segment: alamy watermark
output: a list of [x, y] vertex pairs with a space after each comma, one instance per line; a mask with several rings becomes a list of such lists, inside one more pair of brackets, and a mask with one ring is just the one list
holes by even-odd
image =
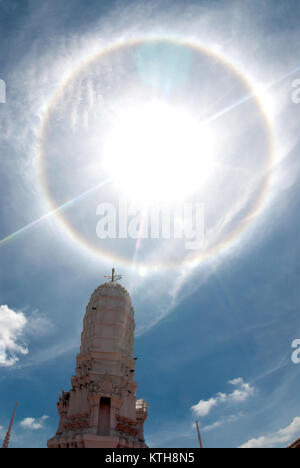
[[124, 201], [120, 201], [117, 206], [110, 203], [102, 203], [98, 205], [96, 213], [100, 218], [97, 224], [96, 231], [98, 239], [169, 239], [185, 240], [185, 248], [188, 250], [197, 250], [204, 249], [205, 231], [204, 221], [205, 213], [204, 204], [200, 203], [187, 203], [179, 204], [170, 208], [155, 207], [141, 208]]
[[6, 102], [6, 84], [4, 80], [0, 79], [0, 104], [5, 104]]
[[292, 87], [293, 89], [291, 97], [294, 104], [300, 104], [300, 79], [295, 79], [292, 83]]
[[291, 358], [293, 363], [296, 364], [300, 364], [300, 339], [297, 339], [292, 342], [292, 348], [296, 350], [292, 353], [292, 354]]

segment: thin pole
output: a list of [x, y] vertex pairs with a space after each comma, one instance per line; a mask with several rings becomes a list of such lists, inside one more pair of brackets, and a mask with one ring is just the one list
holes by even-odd
[[5, 449], [9, 448], [9, 444], [11, 432], [13, 424], [15, 418], [16, 412], [18, 405], [18, 403], [17, 402], [14, 410], [13, 415], [11, 419], [8, 431], [4, 440], [2, 448], [6, 448]]
[[196, 421], [197, 433], [198, 435], [199, 445], [202, 450], [203, 446], [200, 432], [199, 427], [198, 421]]

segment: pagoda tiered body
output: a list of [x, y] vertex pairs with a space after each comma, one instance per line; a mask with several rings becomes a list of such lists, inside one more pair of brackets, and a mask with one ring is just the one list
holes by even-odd
[[136, 400], [137, 384], [134, 380], [135, 362], [133, 352], [135, 323], [134, 318], [134, 312], [128, 292], [114, 280], [104, 284], [95, 290], [87, 307], [84, 319], [80, 353], [77, 357], [76, 375], [72, 377], [72, 388], [70, 392], [64, 392], [59, 396], [58, 409], [60, 420], [56, 436], [48, 441], [48, 448], [141, 448], [145, 447], [143, 426], [147, 416], [148, 404], [143, 400]]

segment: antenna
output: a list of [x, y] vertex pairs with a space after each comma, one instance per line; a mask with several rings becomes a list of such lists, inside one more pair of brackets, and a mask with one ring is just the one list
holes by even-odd
[[200, 432], [199, 427], [198, 421], [196, 421], [197, 432], [198, 436], [199, 446], [202, 450], [203, 446]]
[[121, 275], [116, 275], [115, 272], [115, 268], [112, 269], [112, 274], [111, 276], [107, 275], [104, 275], [105, 278], [110, 280], [110, 282], [114, 282], [118, 281], [123, 278], [122, 277]]
[[9, 444], [11, 432], [13, 424], [15, 418], [16, 412], [18, 405], [18, 403], [17, 402], [14, 410], [13, 415], [11, 419], [8, 431], [4, 440], [2, 448], [6, 448], [5, 449], [9, 448]]

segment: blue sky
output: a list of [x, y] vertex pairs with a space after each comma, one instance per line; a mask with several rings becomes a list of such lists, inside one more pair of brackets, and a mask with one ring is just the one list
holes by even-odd
[[[299, 367], [291, 362], [293, 340], [300, 339], [299, 244], [299, 138], [300, 106], [292, 103], [292, 82], [300, 77], [298, 49], [300, 6], [298, 1], [185, 1], [167, 2], [90, 1], [88, 8], [84, 0], [56, 1], [0, 0], [0, 77], [7, 85], [6, 103], [0, 105], [0, 440], [4, 436], [16, 400], [19, 404], [11, 445], [15, 447], [44, 447], [57, 428], [56, 400], [61, 389], [69, 389], [79, 345], [84, 310], [92, 293], [114, 263], [133, 299], [137, 325], [136, 342], [138, 395], [150, 401], [149, 415], [145, 428], [147, 443], [154, 447], [198, 447], [194, 422], [198, 418], [205, 447], [283, 447], [300, 436]], [[228, 232], [235, 232], [251, 211], [246, 228], [202, 261], [189, 261], [191, 253], [172, 241], [144, 242], [133, 260], [134, 245], [131, 240], [103, 242], [104, 257], [97, 250], [95, 206], [101, 201], [115, 203], [122, 194], [115, 183], [72, 202], [61, 213], [72, 228], [86, 240], [80, 242], [51, 210], [54, 201], [58, 207], [95, 186], [103, 169], [99, 154], [106, 146], [106, 134], [119, 110], [135, 109], [152, 96], [174, 109], [184, 107], [203, 120], [218, 115], [207, 127], [212, 134], [214, 155], [227, 169], [210, 174], [199, 193], [207, 208], [207, 245], [220, 245]], [[43, 145], [47, 186], [52, 198], [52, 206], [41, 178], [38, 151], [43, 124], [45, 129]], [[114, 43], [126, 43], [143, 37], [142, 45], [125, 47], [101, 59], [99, 52]], [[270, 174], [271, 179], [258, 210], [252, 213], [251, 208]], [[185, 40], [214, 52], [211, 56], [181, 44]], [[66, 88], [54, 105], [52, 97], [69, 76]], [[273, 144], [272, 161], [268, 162], [269, 138]], [[151, 48], [144, 38], [159, 38]], [[249, 90], [249, 82], [258, 95], [256, 100]], [[161, 268], [173, 260], [176, 266]], [[117, 262], [115, 254], [126, 260]]]

